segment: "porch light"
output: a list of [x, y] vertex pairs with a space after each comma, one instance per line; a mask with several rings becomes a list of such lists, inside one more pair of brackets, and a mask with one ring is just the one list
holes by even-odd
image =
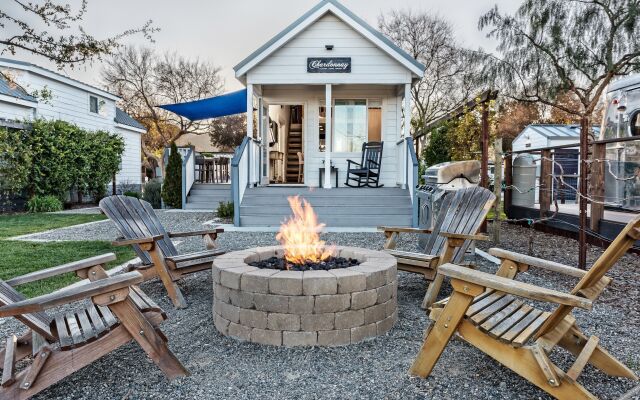
[[328, 45], [325, 45], [325, 49], [330, 51], [333, 50], [334, 46], [335, 45], [330, 44], [326, 44]]

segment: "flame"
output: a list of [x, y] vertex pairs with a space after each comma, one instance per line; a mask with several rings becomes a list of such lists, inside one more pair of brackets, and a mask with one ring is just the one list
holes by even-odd
[[287, 198], [293, 213], [293, 215], [282, 223], [276, 238], [283, 245], [285, 253], [285, 258], [289, 263], [296, 264], [303, 264], [307, 261], [316, 262], [327, 261], [335, 252], [334, 247], [326, 247], [325, 242], [320, 240], [320, 234], [325, 226], [325, 224], [318, 223], [318, 219], [311, 205], [303, 198], [301, 202], [300, 196], [292, 196]]

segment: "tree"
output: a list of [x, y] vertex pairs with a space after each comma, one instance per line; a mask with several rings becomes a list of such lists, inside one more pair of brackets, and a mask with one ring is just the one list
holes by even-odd
[[167, 205], [173, 208], [178, 209], [182, 208], [182, 158], [177, 149], [176, 143], [172, 143], [171, 146], [171, 153], [170, 153], [165, 176], [162, 188], [162, 198]]
[[535, 103], [523, 102], [511, 100], [502, 103], [498, 108], [497, 119], [497, 136], [502, 138], [504, 147], [510, 149], [513, 141], [524, 129], [528, 125], [542, 122], [542, 116], [541, 107]]
[[391, 11], [388, 16], [380, 15], [378, 21], [379, 30], [387, 36], [410, 55], [425, 65], [426, 69], [424, 76], [413, 88], [411, 92], [415, 108], [412, 124], [416, 132], [460, 106], [477, 92], [479, 87], [476, 77], [476, 55], [472, 52], [463, 49], [456, 43], [452, 25], [440, 17], [423, 12], [409, 11]]
[[450, 152], [452, 144], [449, 135], [450, 128], [451, 128], [449, 123], [445, 123], [432, 130], [428, 138], [428, 142], [422, 153], [422, 158], [426, 167], [427, 167], [452, 160]]
[[123, 98], [122, 108], [144, 125], [148, 131], [143, 140], [143, 152], [147, 158], [153, 158], [160, 165], [159, 155], [164, 148], [186, 133], [205, 134], [211, 132], [211, 121], [191, 121], [185, 118], [159, 108], [159, 105], [179, 103], [211, 97], [222, 93], [224, 82], [220, 75], [220, 68], [210, 63], [196, 59], [190, 60], [171, 53], [160, 55], [150, 48], [138, 48], [130, 46], [121, 49], [107, 60], [101, 75], [105, 86]]
[[[525, 0], [514, 15], [501, 14], [497, 6], [482, 16], [479, 22], [479, 29], [488, 29], [488, 36], [498, 40], [497, 54], [488, 56], [485, 72], [491, 83], [502, 89], [501, 93], [520, 101], [540, 103], [576, 116], [581, 126], [581, 154], [586, 155], [592, 134], [591, 130], [593, 113], [606, 88], [614, 78], [640, 70], [640, 0]], [[580, 266], [584, 268], [586, 263], [587, 196], [589, 159], [582, 157], [580, 185]], [[577, 98], [577, 104], [569, 104], [559, 101], [561, 93]]]
[[246, 116], [239, 114], [214, 119], [211, 123], [210, 139], [212, 145], [217, 147], [222, 151], [232, 151], [241, 144], [243, 139], [246, 135]]
[[87, 0], [83, 0], [75, 11], [67, 1], [53, 0], [46, 0], [35, 2], [19, 0], [5, 0], [0, 13], [0, 54], [8, 53], [15, 55], [17, 50], [22, 50], [48, 58], [57, 64], [59, 68], [66, 66], [74, 66], [109, 54], [118, 48], [122, 39], [137, 34], [143, 34], [147, 39], [151, 40], [151, 34], [158, 30], [152, 26], [152, 21], [148, 21], [140, 28], [130, 29], [105, 39], [98, 39], [86, 32], [83, 27], [82, 20], [87, 10]]

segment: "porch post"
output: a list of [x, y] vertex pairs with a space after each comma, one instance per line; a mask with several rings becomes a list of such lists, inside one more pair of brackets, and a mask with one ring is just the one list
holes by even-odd
[[404, 90], [404, 110], [405, 108], [404, 115], [405, 119], [404, 130], [404, 137], [407, 138], [411, 135], [410, 131], [411, 125], [411, 99], [412, 101], [411, 92], [411, 83], [406, 83]]
[[[411, 84], [407, 83], [404, 87], [404, 123], [403, 136], [405, 139], [405, 144], [407, 138], [411, 137], [411, 130], [410, 132], [411, 124]], [[409, 158], [408, 150], [405, 145], [402, 150], [403, 157], [402, 158], [403, 165], [402, 169], [404, 172], [403, 176], [404, 182], [404, 188], [408, 187], [410, 183], [409, 174], [413, 172], [409, 170], [408, 162], [409, 164], [408, 156]]]
[[247, 112], [246, 110], [247, 118], [247, 136], [252, 137], [253, 135], [253, 84], [247, 84]]
[[325, 158], [324, 189], [331, 189], [331, 155], [332, 133], [332, 84], [326, 84], [325, 104], [326, 110], [325, 133]]

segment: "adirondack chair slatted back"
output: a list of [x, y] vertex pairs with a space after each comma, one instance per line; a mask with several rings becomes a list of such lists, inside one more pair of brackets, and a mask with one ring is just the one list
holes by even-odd
[[[55, 341], [56, 337], [52, 333], [50, 329], [50, 324], [52, 320], [50, 316], [44, 312], [38, 312], [34, 313], [24, 314], [14, 317], [33, 330], [49, 340]], [[3, 306], [15, 303], [26, 299], [25, 297], [4, 281], [0, 280], [0, 306]]]
[[[425, 254], [434, 255], [441, 255], [444, 250], [446, 238], [438, 234], [441, 232], [467, 234], [477, 234], [480, 228], [496, 198], [494, 194], [490, 191], [481, 187], [469, 187], [471, 188], [461, 189], [453, 193], [446, 195], [441, 207], [441, 211], [438, 216], [432, 232], [429, 237], [423, 250]], [[462, 247], [458, 248], [454, 254], [453, 263], [459, 263], [463, 261], [465, 253], [473, 241], [466, 240]]]
[[362, 149], [362, 159], [361, 164], [363, 169], [379, 170], [381, 165], [382, 160], [383, 142], [369, 142], [363, 144]]
[[[586, 290], [598, 284], [605, 275], [617, 262], [634, 244], [638, 240], [640, 240], [640, 215], [638, 215], [626, 225], [616, 238], [606, 249], [587, 272], [576, 285], [573, 289], [571, 293], [575, 295], [581, 295], [581, 291]], [[536, 335], [536, 338], [542, 336], [553, 329], [556, 325], [562, 321], [567, 314], [571, 311], [572, 307], [560, 305], [555, 310], [549, 317]]]
[[[101, 200], [99, 205], [102, 210], [112, 221], [125, 239], [136, 239], [159, 235], [164, 235], [164, 239], [158, 240], [157, 245], [166, 257], [178, 255], [178, 251], [173, 244], [152, 207], [148, 202], [127, 196], [111, 196]], [[135, 252], [145, 265], [153, 263], [150, 256], [138, 246], [133, 246]]]

